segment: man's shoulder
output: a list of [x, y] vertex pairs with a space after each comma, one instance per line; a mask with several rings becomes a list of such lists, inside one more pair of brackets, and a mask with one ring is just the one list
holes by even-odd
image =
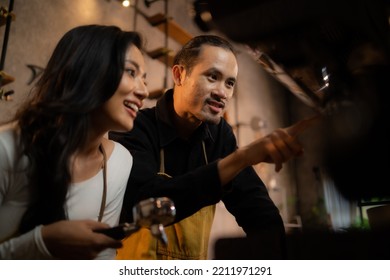
[[136, 118], [134, 123], [135, 127], [141, 126], [148, 125], [148, 126], [156, 123], [157, 122], [156, 113], [156, 107], [151, 107], [149, 108], [144, 108], [139, 111]]
[[155, 115], [156, 107], [148, 107], [141, 109], [138, 113], [136, 120], [139, 119], [149, 119], [154, 118], [155, 120]]

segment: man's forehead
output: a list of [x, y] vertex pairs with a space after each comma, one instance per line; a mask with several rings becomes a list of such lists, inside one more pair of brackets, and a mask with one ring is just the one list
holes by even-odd
[[237, 76], [238, 68], [238, 63], [235, 55], [231, 51], [224, 48], [212, 46], [205, 46], [199, 56], [193, 68], [198, 68], [198, 70], [203, 72], [208, 71], [213, 72], [220, 72], [228, 75], [234, 78]]

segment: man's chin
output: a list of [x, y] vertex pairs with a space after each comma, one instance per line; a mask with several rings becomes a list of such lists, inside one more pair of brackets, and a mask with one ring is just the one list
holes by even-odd
[[213, 117], [207, 116], [204, 121], [205, 122], [209, 124], [211, 124], [218, 125], [220, 122], [222, 118], [221, 116], [211, 116]]

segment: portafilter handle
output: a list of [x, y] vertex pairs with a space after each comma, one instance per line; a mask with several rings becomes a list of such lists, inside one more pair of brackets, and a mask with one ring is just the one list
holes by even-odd
[[153, 236], [158, 239], [165, 244], [167, 244], [167, 237], [165, 231], [163, 227], [173, 222], [175, 218], [176, 212], [175, 206], [172, 200], [166, 197], [158, 197], [156, 198], [151, 198], [141, 201], [133, 207], [133, 214], [134, 222], [137, 226], [142, 227], [146, 227], [150, 229]]

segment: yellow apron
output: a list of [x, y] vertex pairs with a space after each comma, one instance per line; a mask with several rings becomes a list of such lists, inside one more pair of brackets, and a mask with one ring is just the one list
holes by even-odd
[[[146, 259], [155, 260], [167, 260], [184, 259], [201, 260], [207, 259], [209, 238], [215, 212], [215, 205], [211, 205], [203, 208], [191, 216], [174, 224], [164, 228], [168, 239], [168, 244], [166, 245], [152, 236], [149, 229], [143, 228], [123, 240], [123, 247], [117, 250], [117, 255], [116, 259], [123, 260], [127, 260], [131, 259], [136, 260]], [[164, 151], [161, 149], [160, 170], [159, 174], [170, 177], [164, 171]], [[206, 163], [208, 163], [204, 142], [202, 142], [204, 155]]]

